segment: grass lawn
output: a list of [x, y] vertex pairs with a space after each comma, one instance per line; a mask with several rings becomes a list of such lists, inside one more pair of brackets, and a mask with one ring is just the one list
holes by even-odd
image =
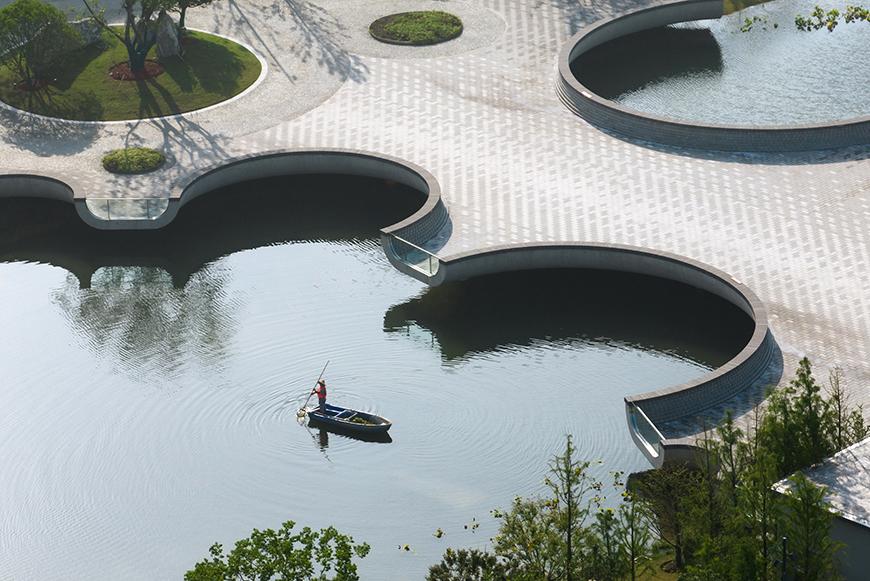
[[463, 24], [457, 16], [441, 11], [419, 11], [395, 14], [383, 17], [372, 23], [370, 27], [370, 32], [374, 38], [381, 41], [415, 45], [430, 45], [453, 39], [461, 35], [463, 28]]
[[15, 107], [39, 114], [73, 120], [103, 121], [135, 119], [180, 113], [206, 107], [233, 97], [248, 87], [259, 77], [261, 66], [257, 58], [245, 48], [227, 39], [203, 33], [191, 32], [192, 41], [186, 45], [183, 58], [175, 58], [162, 62], [166, 70], [157, 77], [140, 81], [119, 81], [111, 78], [107, 72], [114, 65], [128, 60], [126, 50], [122, 43], [106, 33], [104, 46], [95, 45], [72, 52], [58, 64], [56, 75], [48, 87], [34, 92], [22, 91], [14, 86], [17, 80], [9, 69], [0, 66], [0, 99]]

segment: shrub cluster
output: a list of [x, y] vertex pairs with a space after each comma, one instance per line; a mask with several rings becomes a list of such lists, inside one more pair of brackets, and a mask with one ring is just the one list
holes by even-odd
[[112, 173], [127, 174], [138, 174], [147, 173], [159, 169], [165, 162], [165, 156], [160, 152], [153, 149], [141, 147], [131, 147], [120, 149], [112, 150], [103, 157], [102, 162], [104, 169]]
[[463, 30], [462, 21], [455, 15], [440, 11], [418, 11], [390, 15], [379, 19], [370, 25], [370, 33], [374, 38], [383, 42], [416, 45], [429, 45], [444, 42], [460, 36]]

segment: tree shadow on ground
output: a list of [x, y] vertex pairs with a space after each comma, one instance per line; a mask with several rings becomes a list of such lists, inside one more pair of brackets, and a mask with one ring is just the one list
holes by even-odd
[[535, 9], [547, 5], [553, 6], [563, 14], [563, 20], [572, 35], [584, 27], [604, 18], [613, 16], [649, 5], [655, 2], [647, 2], [639, 3], [635, 0], [600, 0], [579, 2], [575, 0], [536, 0]]
[[[349, 53], [341, 46], [341, 39], [347, 37], [346, 28], [330, 13], [325, 9], [305, 0], [280, 0], [266, 5], [246, 8], [259, 10], [259, 14], [249, 16], [235, 0], [229, 0], [230, 11], [234, 18], [245, 23], [248, 31], [255, 38], [258, 49], [268, 54], [284, 76], [294, 83], [299, 77], [291, 71], [293, 59], [305, 62], [313, 59], [331, 75], [357, 82], [364, 82], [368, 76], [369, 70], [360, 57]], [[301, 35], [301, 42], [294, 44], [288, 53], [278, 53], [269, 48], [275, 44], [269, 39], [264, 37], [260, 25], [251, 19], [270, 21], [282, 20], [291, 24]], [[283, 26], [274, 28], [283, 30]]]
[[196, 79], [191, 66], [185, 59], [179, 58], [174, 58], [161, 61], [165, 68], [165, 74], [171, 77], [183, 92], [189, 92], [193, 91]]
[[106, 44], [103, 42], [98, 42], [70, 52], [56, 66], [55, 77], [51, 84], [63, 91], [69, 90], [84, 70], [95, 60], [101, 56], [106, 50]]
[[[203, 90], [212, 93], [216, 93], [224, 97], [230, 97], [237, 92], [238, 84], [243, 68], [243, 63], [229, 48], [216, 43], [198, 43], [197, 51], [190, 51], [185, 55], [183, 63], [196, 79]], [[215, 67], [212, 63], [220, 63], [220, 67]], [[202, 74], [195, 74], [198, 70]]]
[[238, 93], [239, 81], [244, 68], [243, 63], [234, 52], [225, 46], [211, 42], [196, 42], [195, 50], [187, 50], [182, 57], [177, 57], [161, 61], [165, 68], [165, 73], [175, 81], [184, 92], [192, 92], [196, 83], [204, 91], [228, 98]]
[[294, 55], [304, 61], [310, 58], [315, 58], [320, 66], [325, 66], [332, 75], [343, 75], [355, 82], [363, 82], [367, 76], [368, 69], [358, 57], [347, 52], [337, 40], [346, 36], [345, 29], [334, 16], [322, 8], [302, 0], [284, 0], [305, 40], [305, 44], [299, 48]]
[[158, 117], [177, 114], [180, 110], [179, 105], [173, 96], [167, 89], [162, 86], [157, 78], [153, 78], [142, 81], [137, 81], [137, 92], [140, 98], [139, 113], [140, 118]]
[[[2, 125], [2, 141], [20, 149], [29, 151], [41, 157], [74, 155], [88, 148], [98, 135], [100, 130], [98, 125], [74, 123], [64, 120], [21, 113], [4, 108], [0, 110], [0, 125]], [[78, 110], [83, 107], [90, 107], [92, 113], [101, 114], [99, 103], [85, 95], [80, 95], [79, 99], [62, 104], [58, 103], [55, 110], [62, 116], [70, 110]], [[51, 95], [42, 95], [41, 99], [51, 99]]]

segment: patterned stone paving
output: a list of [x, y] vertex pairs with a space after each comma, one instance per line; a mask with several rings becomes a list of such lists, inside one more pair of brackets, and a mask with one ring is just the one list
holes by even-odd
[[[0, 113], [0, 171], [32, 171], [65, 176], [90, 197], [163, 197], [213, 161], [276, 147], [341, 147], [390, 154], [428, 168], [441, 183], [452, 220], [452, 234], [439, 253], [443, 257], [505, 243], [535, 241], [589, 241], [635, 245], [682, 254], [720, 268], [750, 286], [769, 307], [772, 329], [782, 351], [786, 379], [802, 354], [812, 358], [824, 378], [828, 367], [841, 366], [854, 399], [870, 409], [870, 223], [870, 146], [830, 152], [788, 155], [699, 153], [624, 141], [590, 126], [563, 108], [555, 93], [555, 59], [562, 44], [583, 24], [645, 4], [642, 0], [395, 0], [232, 0], [209, 10], [191, 10], [189, 24], [244, 40], [265, 56], [271, 70], [262, 84], [243, 99], [206, 111], [177, 118], [97, 126], [33, 120], [8, 111]], [[468, 31], [458, 42], [422, 50], [373, 45], [364, 32], [373, 14], [433, 6], [463, 14]], [[165, 148], [175, 162], [160, 174], [130, 178], [110, 177], [98, 167], [102, 152], [129, 142]], [[692, 430], [689, 422], [668, 427], [674, 436], [687, 436]]]

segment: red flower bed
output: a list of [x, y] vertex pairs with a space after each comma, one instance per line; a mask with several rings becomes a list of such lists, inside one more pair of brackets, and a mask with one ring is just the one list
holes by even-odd
[[123, 81], [136, 81], [145, 80], [156, 77], [164, 72], [164, 67], [156, 61], [150, 60], [146, 60], [144, 70], [135, 73], [130, 69], [129, 62], [118, 63], [110, 68], [109, 74], [113, 79]]

